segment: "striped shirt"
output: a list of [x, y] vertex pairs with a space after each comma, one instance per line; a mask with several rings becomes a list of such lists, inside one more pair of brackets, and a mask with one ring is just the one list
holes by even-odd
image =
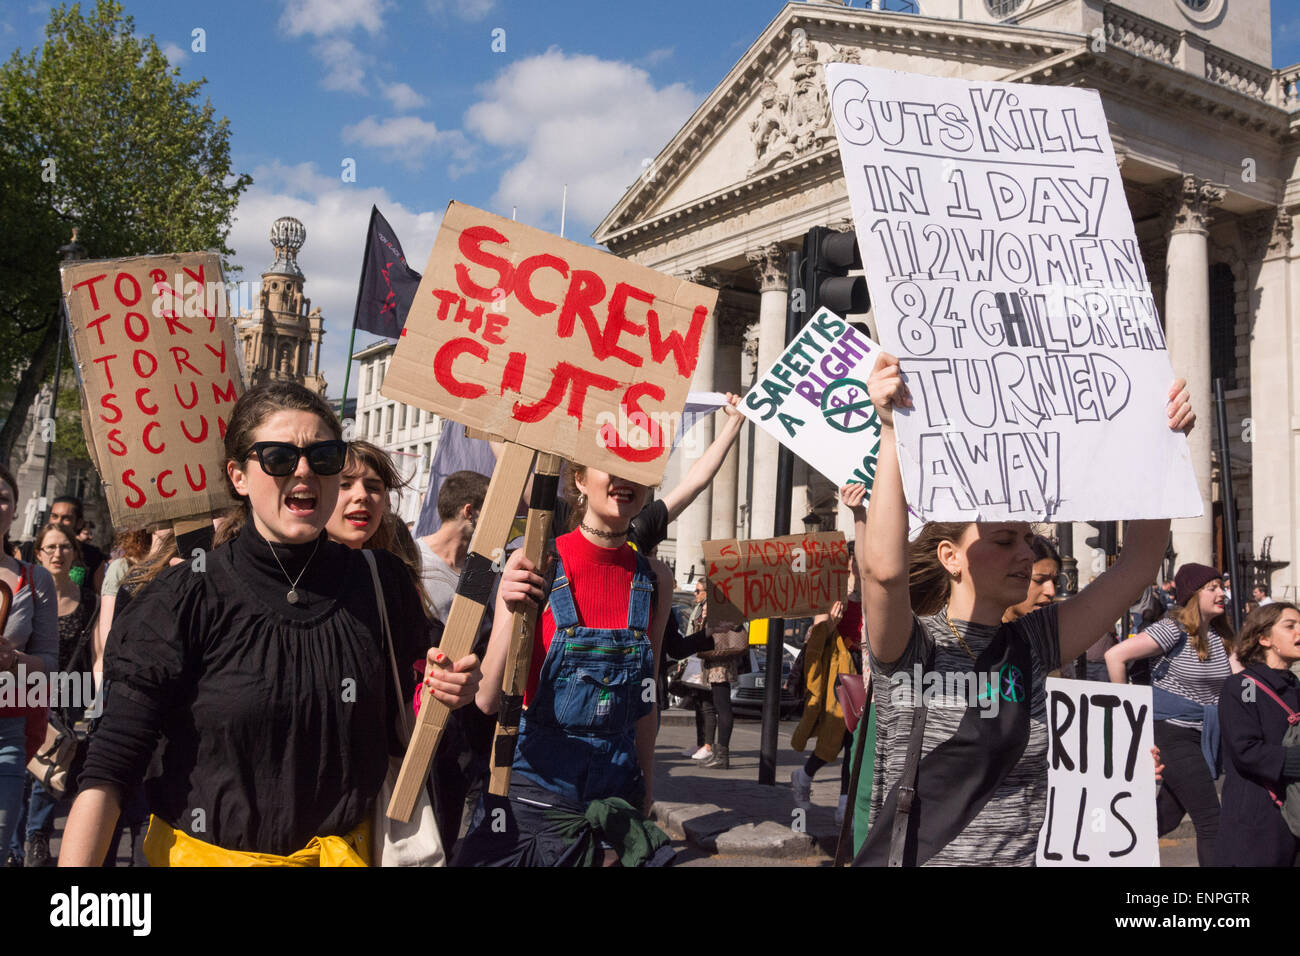
[[[1220, 690], [1231, 671], [1228, 655], [1221, 636], [1211, 626], [1208, 638], [1210, 656], [1204, 661], [1200, 660], [1190, 636], [1175, 653], [1169, 653], [1186, 634], [1176, 620], [1168, 617], [1154, 623], [1142, 633], [1152, 638], [1164, 653], [1152, 666], [1152, 685], [1202, 705], [1217, 706]], [[1200, 730], [1202, 722], [1170, 719], [1168, 724]], [[1156, 676], [1168, 661], [1168, 666], [1163, 676]]]
[[[1027, 642], [1032, 663], [1029, 738], [1024, 753], [982, 809], [952, 842], [928, 861], [925, 865], [1004, 865], [1033, 866], [1046, 803], [1048, 742], [1045, 688], [1047, 673], [1059, 666], [1058, 606], [1051, 605], [1008, 624], [1012, 639]], [[945, 689], [951, 684], [945, 675], [973, 672], [973, 662], [941, 616], [915, 618], [911, 638], [901, 658], [886, 665], [871, 656], [871, 669], [879, 683], [873, 696], [877, 722], [877, 744], [870, 817], [873, 826], [885, 796], [898, 784], [903, 772], [913, 711], [911, 692], [916, 671], [923, 668], [931, 647], [935, 648], [934, 673], [945, 676]], [[922, 744], [922, 758], [955, 734], [971, 702], [968, 696], [926, 695], [927, 715]], [[955, 620], [954, 624], [976, 656], [989, 646], [999, 628]]]

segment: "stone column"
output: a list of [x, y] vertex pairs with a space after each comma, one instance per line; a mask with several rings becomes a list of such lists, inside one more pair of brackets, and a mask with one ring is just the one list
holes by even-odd
[[1173, 537], [1179, 565], [1188, 562], [1214, 564], [1211, 482], [1211, 449], [1215, 428], [1212, 401], [1209, 350], [1210, 334], [1207, 225], [1212, 206], [1224, 198], [1224, 189], [1189, 174], [1176, 184], [1173, 191], [1172, 226], [1167, 250], [1166, 340], [1175, 375], [1186, 379], [1198, 423], [1189, 439], [1191, 458], [1204, 511], [1201, 517], [1173, 520]]
[[[675, 531], [676, 575], [678, 586], [687, 589], [692, 583], [691, 572], [700, 575], [704, 568], [701, 543], [711, 536], [712, 488], [707, 486], [677, 519]], [[715, 361], [718, 318], [716, 309], [700, 340], [699, 356], [690, 391], [715, 392]], [[702, 455], [714, 438], [714, 414], [697, 421], [678, 451], [680, 471], [683, 476]], [[687, 281], [714, 288], [720, 288], [721, 278], [714, 272], [698, 268], [683, 276]]]
[[[714, 378], [716, 391], [741, 393], [741, 373], [744, 333], [750, 317], [743, 310], [720, 300], [717, 312], [717, 337], [715, 353]], [[710, 539], [730, 538], [737, 535], [737, 500], [739, 480], [739, 459], [741, 442], [737, 440], [727, 453], [712, 485]]]
[[[787, 254], [780, 245], [773, 243], [758, 249], [747, 252], [746, 257], [753, 265], [759, 278], [761, 294], [759, 322], [758, 367], [760, 375], [774, 364], [785, 348], [785, 329], [787, 306]], [[774, 533], [777, 469], [779, 443], [765, 431], [755, 429], [753, 436], [753, 466], [751, 535], [756, 538], [771, 537]]]

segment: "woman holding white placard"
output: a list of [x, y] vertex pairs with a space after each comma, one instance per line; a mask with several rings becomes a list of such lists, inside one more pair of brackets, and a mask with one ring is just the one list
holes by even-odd
[[[1031, 525], [1019, 522], [930, 522], [908, 543], [908, 517], [894, 429], [894, 411], [913, 407], [897, 358], [882, 354], [867, 386], [882, 425], [877, 472], [869, 509], [853, 509], [871, 668], [885, 692], [877, 693], [878, 741], [870, 831], [856, 862], [861, 865], [1032, 865], [1045, 808], [1047, 735], [1044, 686], [1048, 672], [1084, 651], [1135, 599], [1155, 573], [1168, 536], [1168, 520], [1128, 522], [1125, 551], [1116, 564], [1077, 596], [1003, 624], [1005, 611], [1026, 599], [1034, 563]], [[950, 687], [963, 675], [970, 695], [929, 699], [910, 685], [923, 670], [942, 675]], [[1167, 408], [1169, 428], [1186, 432], [1195, 421], [1182, 381], [1171, 386]]]

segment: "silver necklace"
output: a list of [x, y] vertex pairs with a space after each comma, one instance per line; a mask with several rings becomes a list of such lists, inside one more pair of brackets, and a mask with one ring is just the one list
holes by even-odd
[[[295, 605], [300, 601], [300, 596], [296, 586], [301, 579], [307, 568], [317, 552], [323, 532], [318, 537], [312, 553], [300, 571], [298, 577], [290, 581], [290, 589], [286, 595], [286, 599], [291, 605]], [[267, 541], [273, 556], [285, 577], [289, 581], [289, 576], [273, 547], [271, 543]]]

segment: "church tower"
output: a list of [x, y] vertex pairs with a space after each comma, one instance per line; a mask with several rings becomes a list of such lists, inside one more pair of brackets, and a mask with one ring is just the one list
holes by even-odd
[[306, 232], [304, 225], [294, 217], [278, 218], [271, 226], [270, 241], [275, 252], [275, 260], [262, 277], [258, 307], [240, 318], [238, 330], [251, 385], [280, 380], [295, 381], [320, 394], [325, 394], [326, 383], [320, 371], [320, 353], [323, 325], [320, 308], [310, 309], [310, 299], [303, 296], [305, 278], [297, 261], [297, 254], [305, 240]]

